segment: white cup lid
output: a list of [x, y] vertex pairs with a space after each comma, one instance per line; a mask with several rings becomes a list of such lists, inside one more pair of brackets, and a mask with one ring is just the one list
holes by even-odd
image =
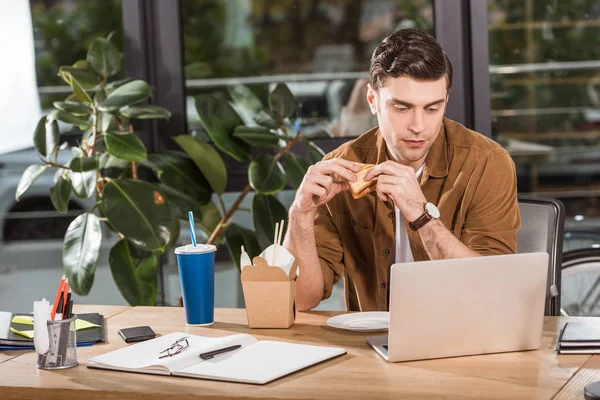
[[173, 251], [177, 254], [201, 254], [205, 253], [216, 252], [216, 246], [211, 244], [198, 244], [195, 248], [192, 243], [187, 245], [178, 247]]

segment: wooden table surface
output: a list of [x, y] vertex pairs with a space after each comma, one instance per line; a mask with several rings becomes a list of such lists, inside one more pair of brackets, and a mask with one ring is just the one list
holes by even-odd
[[[540, 350], [400, 363], [388, 363], [377, 355], [364, 341], [367, 334], [344, 331], [328, 327], [325, 320], [340, 313], [318, 311], [299, 313], [295, 324], [289, 329], [248, 329], [244, 309], [216, 309], [215, 325], [208, 327], [186, 327], [182, 307], [138, 307], [78, 306], [76, 312], [99, 312], [105, 315], [107, 331], [106, 343], [77, 349], [80, 366], [71, 369], [51, 371], [37, 369], [35, 352], [0, 352], [0, 399], [42, 398], [47, 399], [148, 399], [152, 398], [171, 399], [198, 398], [221, 399], [257, 398], [278, 399], [364, 399], [435, 398], [560, 399], [583, 398], [583, 388], [588, 383], [600, 379], [600, 356], [580, 355], [557, 355], [554, 349], [557, 332], [565, 322], [576, 318], [545, 317], [542, 346]], [[157, 333], [162, 335], [178, 331], [199, 335], [218, 337], [236, 333], [249, 333], [260, 339], [271, 339], [319, 345], [343, 346], [348, 354], [298, 372], [263, 386], [90, 369], [86, 368], [88, 358], [127, 346], [118, 334], [119, 328], [149, 324]]]

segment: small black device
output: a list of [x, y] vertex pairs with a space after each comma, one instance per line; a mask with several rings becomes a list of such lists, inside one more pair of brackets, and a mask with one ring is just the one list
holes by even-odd
[[127, 343], [144, 341], [155, 338], [156, 336], [155, 332], [148, 326], [137, 326], [139, 327], [123, 328], [118, 331], [119, 334]]

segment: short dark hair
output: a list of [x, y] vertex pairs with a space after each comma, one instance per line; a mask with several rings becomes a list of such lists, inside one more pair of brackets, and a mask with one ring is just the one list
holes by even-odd
[[377, 89], [383, 86], [386, 79], [392, 77], [406, 76], [419, 81], [434, 81], [446, 77], [448, 91], [452, 85], [452, 66], [448, 57], [437, 40], [424, 32], [414, 28], [397, 30], [383, 40], [373, 52], [370, 65], [370, 82], [373, 88]]

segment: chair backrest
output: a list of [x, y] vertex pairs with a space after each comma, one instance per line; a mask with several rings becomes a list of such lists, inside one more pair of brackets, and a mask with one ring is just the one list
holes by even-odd
[[565, 213], [563, 204], [558, 200], [550, 198], [527, 196], [519, 195], [518, 199], [521, 218], [521, 228], [517, 235], [517, 253], [525, 253], [545, 251], [549, 254], [548, 282], [546, 296], [545, 315], [555, 316], [560, 315], [561, 302], [560, 301], [563, 236]]

